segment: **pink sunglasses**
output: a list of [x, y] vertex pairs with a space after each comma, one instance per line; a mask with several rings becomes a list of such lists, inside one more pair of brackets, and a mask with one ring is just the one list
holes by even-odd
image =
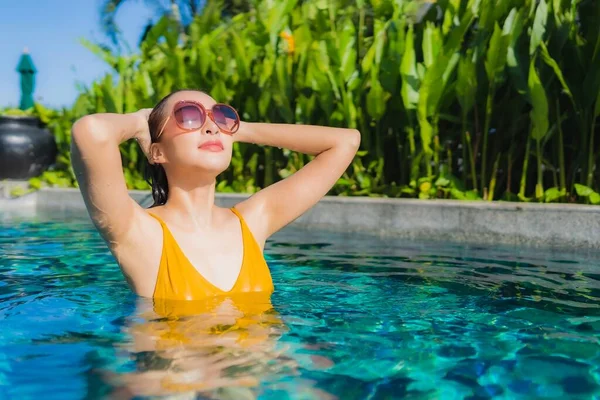
[[240, 119], [236, 110], [231, 106], [224, 104], [215, 104], [209, 111], [200, 103], [189, 100], [183, 100], [175, 104], [171, 113], [163, 125], [157, 137], [161, 136], [166, 125], [170, 118], [173, 117], [178, 127], [187, 131], [192, 131], [200, 129], [205, 124], [207, 117], [211, 118], [224, 134], [234, 134], [239, 129], [240, 123]]

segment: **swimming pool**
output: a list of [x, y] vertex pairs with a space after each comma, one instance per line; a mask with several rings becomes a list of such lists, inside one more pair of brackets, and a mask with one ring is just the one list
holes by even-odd
[[153, 303], [132, 296], [108, 251], [84, 215], [38, 215], [34, 217], [0, 214], [0, 399], [34, 399], [124, 398], [175, 395], [179, 398], [259, 399], [451, 399], [600, 398], [600, 257], [505, 247], [488, 247], [403, 241], [286, 229], [268, 242], [266, 254], [277, 290], [271, 299], [254, 298], [192, 304]]

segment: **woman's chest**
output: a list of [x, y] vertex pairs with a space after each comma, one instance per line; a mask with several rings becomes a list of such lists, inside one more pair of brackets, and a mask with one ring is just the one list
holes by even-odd
[[235, 284], [242, 271], [244, 260], [244, 245], [242, 235], [238, 235], [234, 233], [229, 236], [224, 236], [206, 237], [201, 239], [197, 238], [182, 238], [175, 241], [177, 245], [175, 249], [178, 253], [177, 258], [183, 273], [196, 274], [221, 290], [226, 291], [230, 290]]

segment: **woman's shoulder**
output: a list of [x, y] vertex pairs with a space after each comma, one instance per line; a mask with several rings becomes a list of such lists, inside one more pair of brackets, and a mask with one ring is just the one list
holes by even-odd
[[267, 217], [259, 202], [248, 201], [251, 199], [247, 199], [240, 202], [231, 208], [234, 213], [236, 213], [246, 226], [252, 233], [254, 238], [262, 249], [267, 238], [265, 232], [265, 220]]

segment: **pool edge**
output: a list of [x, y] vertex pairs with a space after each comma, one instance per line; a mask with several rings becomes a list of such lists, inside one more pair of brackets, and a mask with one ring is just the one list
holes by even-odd
[[[600, 207], [574, 204], [546, 204], [445, 200], [426, 200], [327, 196], [305, 214], [292, 223], [296, 227], [348, 233], [363, 233], [380, 236], [419, 240], [446, 241], [474, 244], [495, 244], [574, 249], [600, 250]], [[85, 211], [85, 205], [78, 189], [46, 188], [18, 198], [0, 198], [0, 209], [4, 211], [18, 210], [43, 211]], [[216, 197], [217, 205], [232, 206], [249, 195], [219, 193]], [[153, 202], [149, 191], [130, 191], [131, 196], [145, 208]]]

